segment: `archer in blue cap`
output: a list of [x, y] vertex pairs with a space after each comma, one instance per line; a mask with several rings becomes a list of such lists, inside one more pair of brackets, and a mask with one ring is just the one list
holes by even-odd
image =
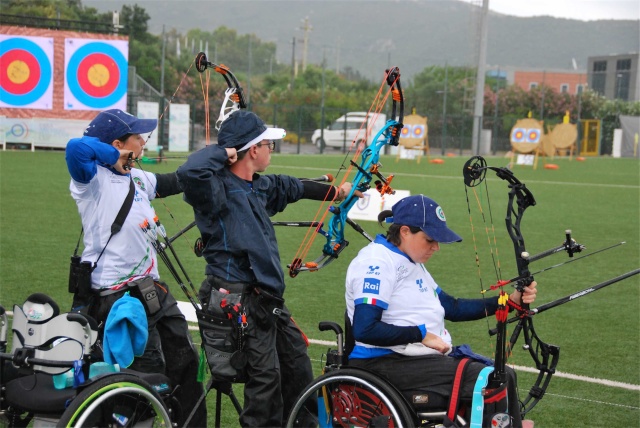
[[[425, 265], [440, 249], [441, 244], [459, 242], [463, 239], [448, 227], [443, 209], [436, 201], [424, 195], [415, 195], [401, 199], [391, 209], [380, 213], [377, 220], [391, 223], [386, 235], [377, 235], [374, 241], [362, 249], [347, 270], [345, 295], [348, 317], [351, 322], [355, 345], [349, 356], [349, 366], [364, 368], [388, 380], [405, 395], [412, 395], [417, 389], [427, 397], [450, 397], [460, 358], [466, 357], [472, 360], [466, 367], [460, 387], [460, 400], [470, 401], [477, 376], [487, 364], [492, 365], [491, 360], [472, 352], [468, 345], [455, 346], [445, 321], [467, 321], [479, 319], [495, 314], [498, 307], [498, 296], [481, 299], [458, 299], [448, 294], [439, 286]], [[508, 406], [513, 428], [522, 426], [514, 372], [508, 369]], [[523, 292], [515, 291], [508, 297], [519, 305], [534, 302], [536, 295], [536, 283], [532, 282]]]
[[222, 124], [218, 133], [218, 146], [225, 148], [235, 148], [239, 153], [264, 140], [282, 140], [286, 135], [286, 131], [281, 128], [268, 128], [265, 124], [255, 113], [244, 110], [238, 110], [229, 116]]
[[[212, 144], [195, 153], [178, 169], [177, 174], [184, 191], [184, 200], [193, 207], [195, 220], [203, 241], [203, 256], [207, 263], [205, 270], [206, 277], [199, 291], [200, 300], [208, 304], [207, 311], [220, 311], [220, 302], [214, 299], [221, 289], [234, 293], [244, 293], [242, 305], [246, 312], [246, 335], [239, 350], [246, 356], [246, 367], [247, 378], [244, 389], [244, 408], [240, 415], [239, 426], [270, 427], [283, 426], [283, 419], [294, 405], [299, 394], [314, 379], [304, 335], [291, 319], [283, 300], [285, 281], [275, 231], [270, 218], [301, 199], [321, 200], [328, 199], [343, 200], [352, 188], [351, 183], [343, 183], [340, 188], [283, 174], [266, 174], [277, 141], [286, 135], [284, 129], [267, 127], [261, 119], [252, 112], [237, 110], [221, 123], [218, 135], [218, 144]], [[317, 421], [309, 413], [299, 426], [317, 426]], [[212, 373], [217, 368], [212, 364]], [[310, 400], [310, 406], [316, 405]]]
[[104, 143], [111, 144], [119, 138], [129, 134], [144, 134], [149, 133], [157, 127], [157, 119], [140, 119], [128, 113], [118, 109], [111, 109], [99, 113], [90, 123], [84, 131], [84, 135], [97, 138]]
[[[157, 239], [162, 230], [152, 203], [156, 199], [182, 193], [175, 172], [153, 173], [134, 167], [133, 161], [141, 156], [146, 142], [143, 135], [153, 131], [157, 125], [157, 119], [141, 119], [119, 109], [110, 109], [99, 113], [88, 125], [82, 137], [71, 139], [66, 145], [65, 156], [71, 178], [69, 189], [76, 203], [81, 220], [84, 246], [81, 259], [91, 269], [82, 284], [72, 283], [76, 290], [73, 298], [72, 311], [82, 311], [107, 326], [110, 312], [120, 322], [132, 314], [116, 302], [130, 289], [138, 289], [144, 285], [145, 296], [157, 296], [157, 302], [147, 316], [148, 340], [142, 340], [141, 334], [117, 334], [108, 342], [114, 355], [128, 349], [127, 340], [133, 340], [135, 352], [123, 352], [122, 356], [131, 369], [143, 372], [163, 372], [170, 378], [173, 385], [180, 385], [175, 396], [184, 410], [175, 422], [183, 427], [193, 407], [204, 393], [202, 383], [198, 381], [198, 355], [191, 338], [187, 323], [167, 285], [161, 281], [158, 268]], [[189, 426], [206, 426], [206, 402], [200, 401]], [[115, 323], [113, 331], [124, 333], [125, 322]], [[140, 316], [145, 317], [147, 311], [143, 311]], [[140, 348], [145, 352], [139, 357]]]
[[461, 242], [463, 239], [447, 227], [446, 218], [443, 210], [437, 202], [423, 195], [416, 195], [404, 198], [395, 204], [392, 208], [393, 217], [387, 218], [387, 222], [391, 222], [397, 224], [417, 227], [434, 240], [439, 243], [446, 243]]

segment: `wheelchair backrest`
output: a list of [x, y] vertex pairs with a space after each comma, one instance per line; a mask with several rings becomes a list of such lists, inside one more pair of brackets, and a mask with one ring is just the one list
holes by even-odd
[[355, 346], [355, 339], [353, 335], [353, 329], [351, 321], [348, 315], [348, 311], [345, 309], [344, 316], [344, 323], [345, 327], [344, 336], [344, 348], [345, 364], [347, 363], [348, 357], [353, 350]]
[[6, 351], [7, 337], [8, 320], [6, 311], [4, 307], [0, 306], [0, 352], [4, 353]]
[[[67, 361], [80, 360], [88, 353], [98, 337], [98, 332], [84, 315], [77, 313], [69, 313], [59, 314], [59, 308], [50, 297], [40, 293], [29, 296], [22, 307], [15, 305], [14, 310], [12, 329], [13, 334], [12, 349], [14, 351], [19, 348], [29, 348], [34, 350], [34, 358], [44, 359], [56, 361]], [[35, 365], [33, 370], [53, 374], [58, 374], [67, 371], [69, 367], [51, 367]]]

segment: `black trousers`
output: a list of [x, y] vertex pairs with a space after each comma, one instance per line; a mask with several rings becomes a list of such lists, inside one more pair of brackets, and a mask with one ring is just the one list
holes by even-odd
[[[393, 353], [378, 358], [364, 359], [349, 359], [349, 366], [363, 368], [374, 372], [385, 378], [398, 389], [403, 392], [424, 391], [425, 394], [434, 393], [448, 400], [451, 394], [451, 390], [459, 360], [444, 355], [408, 356]], [[517, 383], [516, 374], [511, 368], [507, 367], [509, 415], [512, 419], [512, 427], [519, 428], [522, 426], [519, 401], [516, 387]], [[475, 362], [470, 362], [466, 370], [462, 385], [461, 400], [471, 401], [474, 387], [477, 377], [481, 370], [486, 367], [483, 363]]]
[[[182, 406], [182, 420], [176, 421], [181, 427], [192, 410], [194, 405], [205, 391], [202, 384], [197, 381], [199, 358], [188, 329], [188, 325], [168, 287], [164, 282], [156, 282], [155, 285], [162, 309], [148, 318], [148, 329], [149, 335], [144, 354], [135, 358], [129, 369], [147, 373], [164, 373], [171, 381], [173, 386], [181, 385], [175, 396]], [[99, 323], [105, 323], [110, 310], [113, 305], [126, 291], [122, 291], [102, 297], [97, 297], [89, 312]], [[190, 427], [207, 427], [206, 402], [204, 399], [189, 423]]]
[[[285, 423], [289, 412], [298, 396], [313, 379], [313, 373], [311, 363], [307, 353], [307, 344], [305, 336], [292, 319], [282, 299], [273, 296], [253, 284], [231, 283], [214, 276], [207, 276], [199, 292], [200, 299], [204, 302], [208, 302], [211, 288], [223, 288], [233, 293], [244, 293], [243, 306], [246, 312], [247, 325], [245, 332], [243, 350], [247, 358], [246, 379], [244, 390], [244, 406], [239, 419], [241, 427], [280, 427]], [[300, 426], [317, 426], [315, 421], [299, 421]]]

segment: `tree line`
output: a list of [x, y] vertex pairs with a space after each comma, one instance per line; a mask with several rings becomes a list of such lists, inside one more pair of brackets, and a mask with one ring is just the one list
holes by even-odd
[[[337, 73], [317, 64], [309, 64], [306, 69], [297, 71], [293, 64], [276, 63], [276, 45], [272, 42], [264, 42], [253, 34], [238, 34], [235, 30], [222, 26], [210, 31], [191, 29], [182, 34], [171, 28], [159, 36], [148, 32], [149, 16], [145, 9], [136, 5], [122, 5], [119, 15], [121, 28], [118, 33], [129, 37], [129, 64], [136, 67], [136, 73], [159, 90], [164, 87], [165, 96], [175, 102], [185, 102], [194, 105], [198, 115], [204, 116], [204, 104], [199, 74], [192, 67], [196, 53], [205, 49], [211, 62], [227, 64], [242, 84], [250, 105], [276, 104], [280, 106], [325, 106], [325, 114], [310, 109], [308, 120], [319, 125], [323, 114], [327, 124], [344, 111], [367, 110], [381, 82], [372, 82], [348, 66]], [[544, 85], [526, 91], [514, 85], [508, 85], [496, 77], [487, 76], [484, 103], [484, 117], [493, 117], [497, 111], [500, 120], [509, 121], [527, 116], [531, 112], [533, 117], [549, 123], [559, 123], [568, 110], [573, 123], [580, 119], [601, 119], [606, 123], [603, 135], [609, 139], [619, 114], [640, 115], [640, 102], [609, 100], [588, 89], [581, 94], [559, 93]], [[473, 87], [475, 83], [475, 70], [468, 67], [428, 66], [403, 84], [407, 107], [430, 118], [430, 132], [436, 132], [447, 117], [473, 116]], [[113, 17], [111, 12], [101, 13], [95, 8], [83, 6], [82, 0], [0, 0], [0, 7], [4, 14], [75, 20], [111, 24]], [[216, 100], [222, 100], [226, 86], [223, 80], [216, 77], [208, 81], [209, 97]], [[382, 82], [384, 70], [380, 70], [380, 80]], [[164, 74], [160, 68], [164, 62]]]

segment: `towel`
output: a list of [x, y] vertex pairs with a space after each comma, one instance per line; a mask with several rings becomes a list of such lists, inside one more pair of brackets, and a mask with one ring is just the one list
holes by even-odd
[[472, 351], [470, 345], [466, 344], [462, 344], [464, 345], [454, 346], [449, 356], [456, 358], [469, 358], [473, 361], [480, 362], [490, 367], [494, 366], [494, 361], [482, 355], [476, 353]]
[[113, 304], [106, 321], [103, 346], [104, 360], [110, 364], [118, 364], [122, 367], [127, 368], [133, 363], [134, 357], [143, 355], [148, 338], [148, 323], [145, 311], [141, 302], [137, 299], [130, 296], [128, 291]]

